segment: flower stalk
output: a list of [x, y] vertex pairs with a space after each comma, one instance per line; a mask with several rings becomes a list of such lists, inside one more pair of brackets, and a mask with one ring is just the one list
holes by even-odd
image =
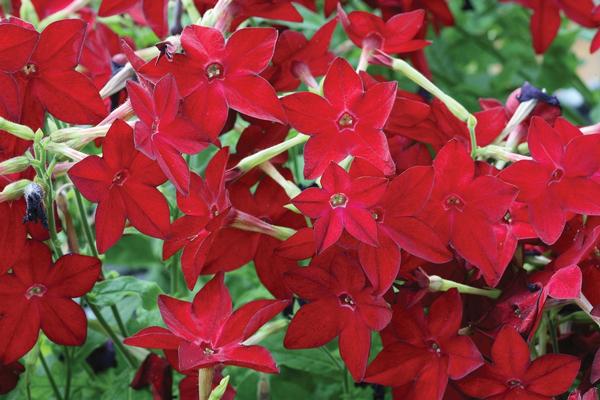
[[242, 175], [263, 163], [273, 158], [295, 146], [307, 142], [310, 136], [299, 133], [294, 137], [276, 145], [262, 150], [252, 155], [246, 157], [239, 161], [237, 165], [233, 168]]
[[198, 371], [198, 388], [199, 400], [208, 400], [210, 396], [212, 389], [212, 384], [214, 373], [214, 367], [210, 367], [208, 368], [200, 368]]
[[502, 292], [498, 289], [485, 289], [477, 288], [449, 280], [444, 279], [436, 275], [432, 275], [427, 278], [429, 278], [429, 285], [428, 289], [432, 292], [444, 292], [454, 288], [458, 290], [459, 293], [467, 294], [478, 295], [484, 296], [493, 299], [498, 299]]
[[236, 212], [234, 219], [231, 224], [232, 227], [242, 230], [252, 232], [261, 233], [282, 240], [286, 240], [297, 232], [294, 229], [282, 226], [272, 225], [254, 216], [238, 210]]
[[22, 125], [11, 121], [0, 116], [0, 131], [5, 131], [21, 139], [31, 141], [29, 140], [34, 140], [34, 131], [26, 125]]

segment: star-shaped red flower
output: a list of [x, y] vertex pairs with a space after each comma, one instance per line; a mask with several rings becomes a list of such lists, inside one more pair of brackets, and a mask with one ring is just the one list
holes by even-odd
[[371, 347], [371, 332], [383, 329], [391, 320], [391, 312], [388, 305], [382, 297], [373, 293], [373, 288], [368, 284], [360, 267], [342, 254], [334, 260], [328, 269], [314, 266], [299, 269], [286, 275], [285, 284], [302, 299], [307, 300], [308, 304], [303, 305], [292, 319], [284, 340], [285, 347], [291, 349], [321, 347], [339, 335], [339, 344], [340, 354], [354, 379], [359, 382], [363, 379]]
[[322, 188], [308, 188], [294, 198], [291, 202], [304, 214], [317, 220], [314, 225], [316, 246], [319, 253], [337, 242], [345, 230], [357, 239], [372, 246], [378, 246], [377, 233], [377, 225], [369, 209], [379, 201], [385, 192], [387, 184], [387, 179], [380, 177], [364, 177], [352, 179], [346, 171], [335, 163], [330, 163], [323, 175], [321, 181]]
[[519, 187], [517, 200], [527, 204], [531, 224], [542, 241], [548, 244], [556, 242], [563, 230], [568, 216], [570, 212], [591, 215], [600, 215], [600, 185], [593, 178], [600, 170], [600, 159], [594, 154], [600, 154], [600, 135], [584, 135], [575, 127], [562, 118], [557, 119], [553, 128], [540, 117], [533, 117], [527, 139], [533, 160], [522, 160], [511, 165], [498, 175], [502, 180]]
[[391, 325], [382, 332], [384, 348], [368, 367], [366, 381], [395, 387], [395, 396], [399, 390], [405, 395], [400, 398], [409, 399], [442, 399], [449, 378], [455, 380], [462, 378], [483, 364], [483, 359], [477, 347], [469, 337], [458, 334], [462, 318], [462, 302], [457, 291], [453, 290], [438, 297], [430, 307], [426, 317], [420, 303], [408, 309], [402, 304], [395, 304]]
[[181, 94], [186, 98], [184, 107], [188, 115], [211, 137], [215, 139], [227, 121], [228, 110], [232, 109], [256, 118], [283, 123], [287, 119], [273, 87], [259, 75], [267, 66], [272, 58], [277, 37], [277, 30], [270, 28], [245, 28], [235, 31], [226, 42], [222, 33], [215, 29], [191, 24], [185, 28], [181, 37], [181, 44], [186, 54], [174, 54], [172, 60], [168, 60], [164, 57], [158, 60], [151, 60], [138, 71], [143, 77], [156, 81], [169, 72], [175, 77]]
[[504, 182], [492, 175], [475, 176], [475, 164], [462, 144], [453, 139], [438, 152], [433, 164], [434, 175], [431, 195], [420, 216], [431, 225], [443, 241], [448, 243], [465, 259], [479, 269], [488, 285], [496, 286], [507, 264], [502, 266], [493, 228], [505, 215], [517, 195], [517, 188]]
[[20, 121], [35, 130], [42, 126], [46, 111], [59, 119], [72, 124], [95, 124], [102, 120], [107, 110], [94, 85], [89, 78], [75, 70], [80, 58], [86, 30], [86, 23], [78, 19], [65, 19], [50, 24], [41, 34], [37, 34], [31, 25], [15, 19], [0, 24], [0, 29], [7, 30], [9, 25], [17, 25], [30, 31], [25, 33], [21, 28], [19, 35], [11, 36], [11, 45], [17, 47], [16, 56], [9, 52], [5, 54], [13, 60], [8, 62], [11, 68], [7, 71], [0, 60], [0, 68], [7, 72], [0, 80], [1, 97], [9, 96], [13, 98], [14, 88], [18, 88], [18, 99], [8, 98], [8, 104], [18, 104]]
[[397, 83], [389, 82], [379, 83], [365, 90], [361, 79], [349, 63], [342, 58], [338, 58], [332, 63], [326, 76], [323, 87], [324, 97], [308, 92], [295, 93], [285, 97], [282, 100], [292, 126], [301, 132], [312, 136], [304, 147], [305, 165], [304, 172], [307, 178], [314, 179], [321, 176], [331, 161], [338, 162], [350, 155], [364, 158], [387, 175], [393, 173], [395, 169], [390, 155], [386, 137], [382, 131], [394, 102]]
[[144, 17], [149, 25], [156, 35], [160, 38], [164, 37], [168, 32], [168, 0], [103, 0], [98, 11], [98, 16], [105, 17], [122, 14], [128, 11], [133, 7], [141, 5]]
[[156, 187], [167, 181], [157, 164], [134, 148], [132, 129], [123, 121], [117, 120], [112, 125], [103, 142], [103, 157], [91, 155], [73, 166], [67, 173], [77, 188], [88, 200], [98, 203], [95, 219], [96, 225], [96, 241], [99, 252], [103, 253], [116, 243], [122, 235], [127, 220], [142, 233], [155, 237], [163, 238], [169, 230], [169, 208], [165, 197]]
[[125, 340], [125, 344], [138, 347], [162, 349], [175, 355], [179, 361], [178, 369], [182, 371], [210, 367], [218, 364], [233, 365], [269, 373], [279, 372], [268, 350], [256, 345], [247, 346], [242, 343], [256, 332], [259, 328], [283, 310], [289, 301], [275, 300], [256, 300], [246, 304], [233, 312], [230, 294], [224, 283], [224, 273], [219, 273], [198, 292], [191, 303], [163, 295], [158, 298], [158, 305], [167, 329], [158, 326], [146, 328]]
[[528, 345], [513, 327], [505, 327], [498, 334], [491, 350], [493, 363], [485, 365], [458, 383], [461, 390], [468, 395], [480, 399], [502, 399], [537, 400], [550, 399], [567, 391], [578, 373], [580, 362], [575, 356], [560, 354], [548, 354], [531, 361]]
[[90, 291], [100, 276], [101, 264], [97, 258], [73, 254], [65, 255], [53, 263], [50, 249], [42, 243], [30, 240], [19, 261], [12, 267], [12, 272], [0, 277], [0, 332], [0, 359], [7, 363], [13, 362], [28, 352], [36, 344], [40, 328], [49, 339], [58, 344], [73, 346], [83, 345], [87, 334], [87, 320], [83, 309], [72, 298], [80, 297]]

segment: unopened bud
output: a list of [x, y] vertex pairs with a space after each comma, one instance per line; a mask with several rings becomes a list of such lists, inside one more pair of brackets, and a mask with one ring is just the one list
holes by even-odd
[[0, 202], [9, 201], [15, 200], [22, 197], [24, 195], [24, 191], [27, 186], [33, 182], [27, 179], [21, 179], [23, 180], [16, 181], [6, 185], [0, 194]]
[[0, 175], [6, 175], [20, 172], [26, 170], [30, 165], [30, 161], [27, 157], [23, 156], [18, 156], [6, 160], [0, 163]]
[[4, 118], [0, 117], [0, 131], [5, 131], [15, 136], [25, 140], [34, 140], [34, 131], [30, 128], [28, 126], [15, 123]]

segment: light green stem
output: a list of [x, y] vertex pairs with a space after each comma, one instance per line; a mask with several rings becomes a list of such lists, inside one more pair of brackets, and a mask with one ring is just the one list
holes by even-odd
[[454, 288], [458, 290], [460, 293], [467, 294], [479, 295], [487, 297], [493, 299], [498, 299], [502, 292], [498, 289], [485, 289], [477, 288], [449, 280], [447, 280], [435, 275], [431, 275], [433, 276], [429, 276], [429, 290], [433, 292], [437, 292], [441, 291], [444, 292]]

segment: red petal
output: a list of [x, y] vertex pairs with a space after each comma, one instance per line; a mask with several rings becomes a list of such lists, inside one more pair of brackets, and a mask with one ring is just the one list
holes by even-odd
[[566, 219], [565, 213], [552, 195], [528, 204], [529, 216], [530, 221], [540, 239], [547, 244], [552, 244], [556, 242], [560, 236], [564, 228]]
[[159, 295], [157, 302], [162, 318], [167, 327], [172, 333], [180, 338], [192, 341], [198, 337], [198, 327], [196, 322], [193, 317], [192, 310], [192, 304], [188, 302], [180, 300], [164, 295]]
[[73, 298], [82, 296], [91, 290], [99, 278], [101, 271], [101, 263], [98, 258], [76, 254], [69, 254], [59, 258], [56, 263], [47, 279], [46, 283], [48, 287], [49, 293], [53, 296], [68, 297]]
[[344, 210], [343, 217], [343, 223], [345, 230], [354, 237], [362, 242], [372, 246], [378, 246], [377, 231], [377, 224], [370, 212], [362, 208], [354, 207], [348, 207]]
[[15, 72], [23, 67], [28, 62], [35, 47], [38, 41], [39, 35], [34, 29], [28, 29], [22, 26], [8, 23], [4, 23], [0, 25], [0, 69], [9, 72]]
[[117, 189], [110, 191], [107, 197], [100, 201], [96, 210], [95, 220], [96, 240], [97, 248], [100, 253], [104, 253], [116, 243], [121, 237], [124, 231], [127, 214], [124, 202], [120, 191]]
[[258, 74], [266, 68], [272, 58], [277, 38], [277, 30], [273, 28], [243, 28], [235, 31], [228, 40], [225, 49], [224, 61], [229, 74], [236, 74], [246, 75], [251, 73]]
[[[17, 360], [24, 355], [34, 346], [38, 339], [40, 324], [40, 315], [37, 307], [26, 301], [15, 301], [6, 297], [0, 292], [2, 300], [2, 305], [0, 309], [4, 314], [2, 319], [0, 319], [0, 330], [3, 334], [0, 337], [0, 359], [5, 363], [9, 363]], [[9, 275], [4, 275], [0, 282], [8, 279], [13, 280]], [[10, 309], [4, 310], [8, 305]]]
[[534, 393], [544, 396], [555, 396], [563, 393], [568, 390], [575, 379], [578, 373], [580, 365], [580, 360], [574, 356], [559, 354], [548, 354], [534, 360], [524, 376], [524, 380], [527, 384], [527, 390]]
[[168, 32], [168, 0], [145, 0], [142, 2], [144, 15], [153, 32], [160, 38], [164, 37]]
[[292, 199], [292, 204], [295, 206], [305, 215], [312, 218], [317, 218], [330, 212], [331, 212], [330, 198], [330, 194], [324, 190], [317, 188], [308, 188]]
[[169, 230], [170, 220], [169, 216], [170, 212], [168, 204], [163, 194], [156, 188], [132, 182], [126, 182], [122, 195], [128, 218], [133, 226], [141, 232], [153, 237], [164, 238]]
[[229, 365], [233, 365], [252, 369], [266, 373], [275, 373], [279, 372], [274, 360], [268, 350], [259, 346], [238, 346], [233, 348], [224, 350], [223, 355], [225, 359], [224, 364]]
[[188, 25], [184, 30], [181, 37], [181, 43], [187, 54], [197, 62], [202, 65], [213, 59], [221, 56], [224, 50], [225, 42], [223, 35], [219, 30], [213, 28], [196, 25]]
[[109, 188], [112, 183], [113, 175], [103, 159], [92, 154], [76, 164], [69, 169], [68, 174], [75, 185], [84, 197], [93, 202], [98, 202], [109, 195]]
[[359, 255], [360, 263], [376, 294], [383, 294], [390, 288], [397, 276], [400, 268], [401, 255], [398, 245], [391, 240], [388, 236], [379, 231], [378, 235], [379, 241], [379, 246], [375, 247], [363, 244], [359, 246]]
[[131, 346], [154, 349], [177, 349], [181, 341], [181, 339], [173, 334], [167, 329], [160, 327], [149, 327], [140, 331], [131, 337], [125, 338], [124, 344]]
[[558, 167], [562, 165], [562, 160], [564, 153], [564, 146], [566, 145], [557, 131], [550, 126], [543, 118], [536, 116], [532, 118], [528, 134], [528, 139], [529, 149], [533, 158], [538, 162], [552, 166]]
[[324, 80], [323, 89], [324, 96], [337, 112], [341, 111], [351, 109], [352, 105], [363, 95], [363, 89], [362, 82], [359, 76], [345, 59], [341, 58], [337, 58], [331, 65]]
[[510, 377], [515, 379], [519, 379], [523, 377], [530, 365], [530, 358], [528, 345], [525, 341], [513, 327], [506, 326], [497, 335], [491, 350], [492, 357], [494, 362], [494, 371], [500, 374], [504, 377]]
[[361, 382], [364, 377], [370, 351], [371, 341], [371, 331], [361, 321], [355, 321], [352, 325], [344, 327], [340, 334], [339, 341], [339, 348], [340, 354], [350, 373], [356, 382]]
[[223, 327], [222, 332], [217, 342], [216, 346], [220, 347], [235, 342], [239, 343], [245, 340], [251, 336], [262, 326], [278, 314], [289, 304], [289, 300], [256, 300], [245, 304], [232, 314]]
[[327, 100], [313, 93], [305, 92], [299, 92], [283, 97], [281, 101], [287, 113], [291, 125], [299, 131], [306, 134], [317, 134], [325, 132], [336, 132], [337, 128], [335, 124], [337, 113], [331, 106]]
[[[338, 335], [339, 331], [338, 313], [336, 311], [338, 299], [323, 300], [303, 305], [294, 316], [288, 328], [284, 341], [284, 346], [289, 349], [296, 349], [320, 347], [332, 340]], [[323, 315], [329, 316], [323, 319]]]
[[210, 338], [216, 338], [222, 327], [230, 316], [232, 309], [232, 301], [228, 290], [224, 283], [224, 273], [218, 273], [198, 292], [194, 298], [192, 305], [192, 309], [197, 322], [199, 331], [202, 333], [201, 337]]
[[384, 348], [377, 356], [369, 366], [367, 370], [366, 377], [367, 382], [377, 383], [388, 386], [399, 386], [407, 383], [413, 380], [430, 360], [427, 354], [423, 350], [401, 342], [398, 342]]
[[256, 75], [236, 75], [234, 76], [226, 76], [224, 83], [224, 92], [229, 106], [237, 111], [255, 118], [282, 123], [287, 121], [286, 115], [273, 87], [263, 78]]
[[82, 308], [71, 299], [60, 298], [51, 296], [44, 296], [42, 301], [40, 301], [41, 328], [49, 339], [56, 343], [65, 345], [76, 346], [82, 345], [85, 342], [87, 334], [87, 321], [86, 316]]
[[50, 113], [60, 120], [73, 124], [97, 124], [106, 116], [107, 112], [106, 107], [99, 94], [97, 89], [91, 80], [87, 77], [79, 72], [67, 70], [48, 70], [40, 73], [40, 78], [35, 80], [35, 90], [39, 100]]
[[476, 345], [469, 337], [463, 336], [456, 336], [443, 342], [442, 345], [443, 352], [449, 355], [448, 373], [449, 377], [454, 380], [461, 379], [475, 370], [484, 364], [484, 360]]
[[333, 245], [339, 240], [342, 234], [344, 227], [343, 213], [335, 209], [333, 211], [326, 214], [321, 217], [315, 222], [314, 227], [315, 238], [317, 253], [321, 252]]
[[556, 5], [553, 1], [543, 0], [535, 1], [534, 11], [530, 22], [530, 28], [533, 38], [533, 45], [537, 54], [541, 54], [545, 52], [554, 39], [560, 27], [561, 20], [558, 7]]
[[[66, 19], [54, 22], [46, 27], [40, 36], [39, 42], [33, 55], [32, 60], [44, 74], [53, 70], [65, 70], [75, 68], [78, 64], [82, 48], [87, 24], [82, 19]], [[78, 90], [72, 87], [68, 80], [64, 83], [69, 85], [69, 89], [73, 90], [76, 95], [79, 95]]]
[[582, 287], [582, 274], [580, 269], [577, 265], [573, 265], [557, 270], [552, 276], [546, 287], [548, 292], [548, 295], [556, 299], [566, 300], [579, 298]]

